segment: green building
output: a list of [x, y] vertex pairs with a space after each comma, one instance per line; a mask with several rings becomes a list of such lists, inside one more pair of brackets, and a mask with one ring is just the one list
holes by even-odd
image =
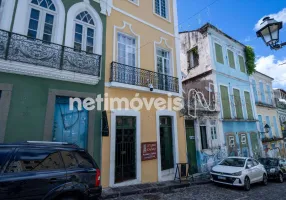
[[86, 149], [100, 164], [101, 146], [101, 111], [94, 110], [90, 111], [75, 108], [69, 110], [69, 97], [78, 97], [83, 99], [87, 97], [96, 98], [96, 96], [104, 93], [105, 40], [106, 22], [106, 16], [109, 11], [105, 1], [85, 0], [0, 0], [0, 132], [0, 143], [6, 143], [32, 140], [37, 141], [54, 141], [73, 142]]

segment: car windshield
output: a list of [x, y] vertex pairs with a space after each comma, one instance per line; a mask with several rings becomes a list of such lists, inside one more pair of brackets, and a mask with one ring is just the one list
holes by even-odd
[[238, 167], [244, 167], [246, 159], [240, 158], [226, 158], [226, 159], [222, 161], [219, 165], [227, 166]]
[[264, 158], [260, 159], [259, 158], [260, 163], [266, 166], [278, 166], [278, 160], [276, 159], [272, 159], [266, 158], [262, 159]]

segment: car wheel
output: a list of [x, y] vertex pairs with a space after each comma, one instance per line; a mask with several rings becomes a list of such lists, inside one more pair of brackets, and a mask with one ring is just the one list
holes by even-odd
[[262, 184], [266, 186], [268, 183], [268, 179], [266, 174], [263, 174], [263, 179]]
[[284, 178], [282, 173], [279, 173], [278, 180], [281, 184], [282, 183], [284, 182]]
[[250, 180], [247, 176], [244, 181], [244, 190], [249, 191], [250, 189]]

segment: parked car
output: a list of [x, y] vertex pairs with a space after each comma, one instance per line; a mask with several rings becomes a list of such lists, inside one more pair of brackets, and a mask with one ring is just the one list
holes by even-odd
[[263, 165], [262, 165], [256, 160], [251, 158], [243, 157], [228, 157], [212, 168], [211, 173], [211, 180], [216, 183], [238, 186], [244, 187], [245, 190], [250, 190], [250, 185], [253, 183], [260, 182], [264, 184], [265, 185], [267, 185], [267, 173]]
[[23, 142], [25, 143], [9, 144], [0, 144], [0, 199], [28, 199], [59, 200], [70, 199], [68, 200], [95, 199], [101, 195], [102, 189], [100, 182], [100, 170], [98, 166], [89, 154], [84, 150], [75, 145], [65, 143], [47, 142]]
[[264, 164], [265, 170], [266, 168], [267, 174], [269, 179], [273, 179], [277, 180], [281, 183], [285, 182], [284, 181], [284, 178], [286, 174], [286, 165], [285, 160], [276, 158], [260, 158], [259, 161], [263, 166]]

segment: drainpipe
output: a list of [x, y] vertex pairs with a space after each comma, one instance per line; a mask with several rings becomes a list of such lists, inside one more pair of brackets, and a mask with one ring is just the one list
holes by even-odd
[[14, 25], [15, 18], [16, 12], [18, 5], [18, 0], [16, 0], [15, 3], [13, 12], [12, 23], [10, 27], [10, 32], [12, 32]]

